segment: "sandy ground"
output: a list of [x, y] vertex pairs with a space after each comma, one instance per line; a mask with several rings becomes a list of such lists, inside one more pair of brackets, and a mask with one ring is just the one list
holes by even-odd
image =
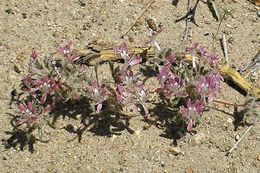
[[[100, 136], [87, 131], [83, 134], [81, 144], [76, 140], [70, 140], [76, 136], [63, 128], [69, 125], [75, 128], [80, 126], [80, 120], [59, 117], [57, 124], [58, 128], [54, 129], [48, 126], [44, 127], [44, 139], [49, 140], [48, 143], [37, 142], [33, 145], [35, 150], [32, 154], [27, 145], [22, 152], [19, 145], [9, 148], [5, 148], [5, 142], [11, 135], [7, 133], [12, 131], [10, 114], [14, 114], [16, 110], [15, 106], [9, 109], [10, 92], [19, 85], [20, 80], [26, 69], [25, 65], [33, 48], [43, 57], [48, 53], [55, 52], [58, 45], [69, 39], [73, 40], [74, 47], [83, 48], [89, 43], [96, 40], [104, 41], [112, 44], [121, 42], [120, 37], [132, 24], [147, 6], [148, 1], [142, 0], [65, 0], [58, 1], [48, 0], [0, 0], [0, 72], [1, 77], [0, 82], [0, 139], [4, 142], [0, 147], [0, 169], [2, 173], [57, 172], [100, 172], [104, 173], [121, 172], [184, 172], [188, 173], [221, 172], [241, 173], [246, 172], [255, 173], [260, 172], [260, 124], [256, 124], [237, 149], [228, 156], [226, 156], [227, 151], [235, 144], [237, 135], [241, 136], [248, 127], [239, 127], [236, 132], [232, 123], [232, 109], [218, 104], [218, 109], [213, 109], [203, 114], [203, 122], [196, 128], [197, 136], [205, 136], [195, 145], [196, 135], [189, 134], [176, 141], [183, 153], [178, 155], [174, 155], [168, 151], [173, 144], [173, 139], [163, 131], [154, 126], [145, 131], [142, 127], [148, 124], [139, 117], [132, 118], [129, 125], [137, 133], [131, 134], [127, 131], [122, 131], [120, 135]], [[221, 62], [223, 62], [223, 55], [219, 41], [222, 32], [225, 32], [228, 42], [228, 52], [230, 60], [230, 66], [237, 68], [247, 64], [255, 55], [260, 47], [260, 38], [259, 8], [245, 0], [217, 0], [219, 7], [231, 11], [230, 15], [223, 21], [213, 49], [212, 45], [213, 35], [217, 30], [219, 22], [214, 19], [210, 11], [205, 3], [199, 2], [195, 17], [198, 27], [192, 24], [188, 38], [188, 44], [198, 42], [216, 51]], [[182, 0], [176, 5], [169, 0], [155, 0], [154, 4], [144, 15], [129, 34], [124, 41], [133, 46], [143, 46], [147, 40], [147, 28], [144, 18], [149, 17], [156, 19], [164, 27], [164, 31], [159, 35], [158, 40], [162, 46], [170, 47], [174, 50], [178, 50], [185, 27], [185, 22], [174, 23], [176, 19], [185, 15], [188, 1]], [[226, 100], [237, 103], [245, 102], [245, 97], [223, 82], [220, 99]], [[22, 73], [17, 73], [14, 69], [15, 65], [20, 66]], [[102, 69], [107, 69], [106, 63]]]

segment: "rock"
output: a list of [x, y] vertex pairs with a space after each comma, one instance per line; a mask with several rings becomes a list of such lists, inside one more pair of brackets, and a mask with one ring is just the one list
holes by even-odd
[[161, 167], [164, 168], [166, 166], [163, 160], [161, 163]]
[[27, 17], [27, 14], [26, 13], [22, 13], [23, 20], [24, 19], [28, 18]]
[[227, 124], [228, 123], [232, 124], [233, 123], [233, 119], [232, 118], [228, 118], [227, 120]]
[[257, 159], [259, 162], [260, 160], [260, 154], [258, 154]]
[[130, 43], [134, 42], [134, 37], [130, 36], [128, 38]]
[[7, 160], [7, 157], [5, 156], [2, 157], [3, 160]]
[[185, 169], [185, 173], [195, 173], [194, 169], [191, 167], [189, 167]]
[[192, 145], [196, 145], [200, 144], [204, 142], [206, 138], [206, 135], [203, 133], [197, 133], [197, 134], [193, 136], [194, 137], [190, 140], [190, 144]]
[[240, 138], [240, 136], [238, 135], [237, 136], [236, 134], [235, 139], [237, 142]]
[[174, 155], [183, 154], [185, 153], [179, 148], [181, 147], [176, 146], [178, 147], [173, 147], [169, 148], [169, 152]]
[[19, 65], [15, 64], [14, 67], [15, 72], [20, 73], [22, 72], [21, 67]]

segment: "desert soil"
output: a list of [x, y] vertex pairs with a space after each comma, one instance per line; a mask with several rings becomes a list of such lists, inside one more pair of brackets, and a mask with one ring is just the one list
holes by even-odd
[[[83, 48], [88, 44], [97, 40], [115, 45], [123, 41], [132, 46], [142, 46], [146, 45], [148, 28], [144, 18], [151, 18], [156, 19], [157, 23], [161, 23], [164, 29], [162, 33], [157, 37], [162, 47], [170, 47], [178, 52], [185, 26], [185, 21], [175, 23], [176, 19], [186, 14], [187, 0], [182, 0], [176, 5], [169, 0], [157, 0], [148, 10], [124, 39], [119, 38], [129, 28], [147, 6], [149, 0], [64, 0], [60, 1], [44, 0], [0, 0], [0, 69], [1, 73], [0, 84], [0, 138], [3, 142], [0, 146], [0, 169], [2, 173], [58, 172], [101, 172], [105, 173], [120, 172], [141, 172], [204, 173], [208, 172], [255, 173], [260, 172], [260, 123], [256, 124], [239, 145], [230, 155], [226, 156], [227, 151], [234, 145], [236, 141], [246, 130], [249, 126], [241, 126], [235, 131], [232, 107], [220, 105], [212, 105], [212, 109], [203, 113], [203, 121], [195, 128], [196, 134], [187, 134], [177, 141], [170, 134], [159, 128], [152, 126], [146, 130], [142, 130], [147, 124], [140, 115], [130, 120], [130, 126], [136, 132], [132, 134], [125, 130], [116, 135], [105, 136], [97, 135], [88, 131], [84, 132], [80, 143], [76, 140], [72, 140], [76, 135], [63, 128], [67, 126], [75, 128], [80, 127], [80, 120], [66, 117], [59, 117], [56, 130], [48, 126], [44, 126], [44, 139], [49, 141], [46, 143], [38, 141], [33, 145], [35, 151], [30, 153], [30, 148], [26, 145], [22, 151], [19, 144], [6, 148], [6, 140], [10, 138], [13, 127], [10, 122], [17, 109], [15, 105], [9, 106], [11, 90], [19, 87], [19, 83], [26, 71], [26, 64], [33, 48], [42, 57], [57, 50], [58, 45], [69, 39], [73, 41], [75, 48]], [[215, 50], [221, 63], [225, 62], [219, 39], [222, 33], [226, 33], [230, 67], [237, 68], [245, 66], [256, 54], [260, 48], [260, 23], [259, 8], [246, 0], [217, 0], [220, 9], [224, 9], [231, 12], [222, 23], [214, 45], [212, 46], [213, 36], [216, 32], [219, 25], [204, 1], [199, 2], [196, 12], [195, 19], [198, 25], [191, 24], [187, 45], [197, 42], [206, 46], [211, 50]], [[243, 104], [246, 98], [237, 91], [223, 82], [221, 94], [217, 99]], [[176, 155], [168, 151], [176, 141], [182, 153]], [[104, 64], [100, 71], [107, 75], [108, 64]]]

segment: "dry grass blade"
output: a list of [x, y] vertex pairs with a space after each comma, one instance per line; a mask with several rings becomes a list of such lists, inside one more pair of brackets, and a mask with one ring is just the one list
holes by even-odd
[[223, 48], [224, 55], [226, 62], [227, 67], [229, 67], [229, 61], [227, 48], [226, 37], [224, 33], [222, 33], [222, 40], [221, 38], [222, 43], [220, 44], [222, 44], [222, 48]]
[[135, 21], [129, 28], [126, 32], [125, 30], [125, 33], [120, 37], [123, 38], [127, 35], [128, 35], [128, 34], [134, 26], [138, 20], [142, 19], [141, 18], [144, 14], [152, 5], [155, 1], [156, 0], [151, 0], [148, 4], [144, 11], [143, 11]]
[[256, 119], [253, 124], [248, 127], [248, 128], [241, 137], [227, 153], [228, 156], [231, 152], [232, 154], [232, 152], [244, 138], [248, 132], [249, 132], [259, 119], [260, 118], [256, 118]]

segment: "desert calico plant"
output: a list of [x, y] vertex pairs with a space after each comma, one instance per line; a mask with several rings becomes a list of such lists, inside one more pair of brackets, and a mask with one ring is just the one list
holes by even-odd
[[57, 54], [58, 54], [64, 58], [56, 59], [53, 58], [54, 55], [49, 55], [44, 58], [39, 58], [35, 50], [32, 53], [28, 65], [28, 72], [21, 81], [21, 86], [20, 91], [21, 91], [18, 95], [17, 104], [19, 109], [21, 113], [20, 117], [15, 120], [15, 124], [19, 127], [25, 125], [25, 129], [38, 127], [44, 116], [42, 115], [46, 114], [55, 108], [56, 104], [66, 101], [70, 99], [77, 99], [80, 94], [80, 80], [88, 80], [86, 74], [85, 76], [86, 70], [83, 66], [79, 66], [73, 63], [75, 61], [80, 57], [72, 49], [72, 44], [70, 40], [69, 42], [64, 45], [60, 46]]
[[[217, 61], [217, 57], [215, 53], [210, 53], [203, 47], [198, 44], [194, 44], [191, 48], [187, 48], [186, 52], [182, 55], [175, 55], [172, 51], [168, 49], [163, 53], [161, 53], [165, 59], [163, 65], [159, 65], [159, 72], [157, 76], [160, 86], [157, 90], [161, 97], [162, 101], [164, 101], [168, 107], [177, 108], [177, 119], [187, 122], [187, 130], [191, 131], [197, 120], [201, 115], [206, 105], [213, 100], [214, 97], [219, 93], [220, 89], [220, 82], [222, 78], [219, 73], [219, 67]], [[189, 55], [190, 59], [188, 58], [183, 58], [183, 55]]]
[[73, 102], [83, 100], [88, 103], [84, 105], [89, 111], [87, 115], [84, 115], [84, 123], [86, 126], [102, 119], [123, 119], [129, 115], [127, 114], [142, 112], [148, 115], [148, 109], [146, 108], [147, 98], [147, 93], [140, 78], [140, 74], [135, 74], [132, 67], [141, 63], [143, 59], [139, 56], [129, 52], [125, 44], [123, 44], [118, 47], [114, 48], [115, 55], [124, 60], [124, 64], [115, 68], [111, 68], [114, 80], [113, 84], [101, 81], [90, 72], [86, 65], [77, 63], [80, 57], [72, 48], [72, 42], [69, 41], [58, 48], [58, 52], [52, 55], [49, 55], [42, 59], [38, 57], [37, 53], [33, 50], [28, 65], [28, 72], [21, 81], [21, 91], [18, 95], [17, 103], [20, 113], [19, 117], [15, 121], [16, 128], [22, 128], [26, 131], [31, 131], [35, 128], [41, 128], [43, 120], [50, 111], [54, 111], [57, 105], [68, 102]]
[[[28, 72], [21, 81], [21, 87], [16, 100], [20, 114], [15, 120], [15, 128], [22, 129], [29, 132], [36, 128], [41, 128], [46, 117], [50, 112], [54, 112], [57, 105], [65, 103], [76, 103], [83, 100], [85, 104], [81, 105], [89, 111], [83, 115], [83, 123], [85, 127], [89, 126], [104, 120], [108, 120], [114, 122], [129, 119], [131, 114], [144, 114], [149, 115], [149, 110], [147, 106], [149, 93], [145, 88], [142, 79], [142, 73], [136, 73], [132, 66], [139, 66], [142, 62], [142, 57], [134, 53], [129, 51], [125, 43], [123, 43], [118, 47], [114, 47], [114, 54], [125, 62], [115, 67], [113, 62], [109, 62], [113, 80], [112, 82], [107, 82], [100, 80], [97, 75], [94, 75], [86, 64], [80, 64], [80, 56], [72, 47], [72, 42], [69, 41], [59, 47], [57, 53], [40, 58], [35, 50], [32, 53], [28, 65]], [[210, 53], [203, 47], [196, 43], [182, 54], [176, 54], [170, 49], [162, 50], [157, 42], [156, 47], [159, 48], [159, 52], [162, 62], [157, 64], [158, 68], [157, 80], [160, 86], [156, 90], [165, 106], [173, 109], [172, 117], [179, 122], [186, 125], [187, 131], [191, 131], [204, 110], [206, 105], [216, 97], [220, 90], [220, 82], [222, 78], [219, 73], [219, 67], [217, 61], [217, 57], [214, 53]], [[185, 57], [184, 55], [191, 55]]]

